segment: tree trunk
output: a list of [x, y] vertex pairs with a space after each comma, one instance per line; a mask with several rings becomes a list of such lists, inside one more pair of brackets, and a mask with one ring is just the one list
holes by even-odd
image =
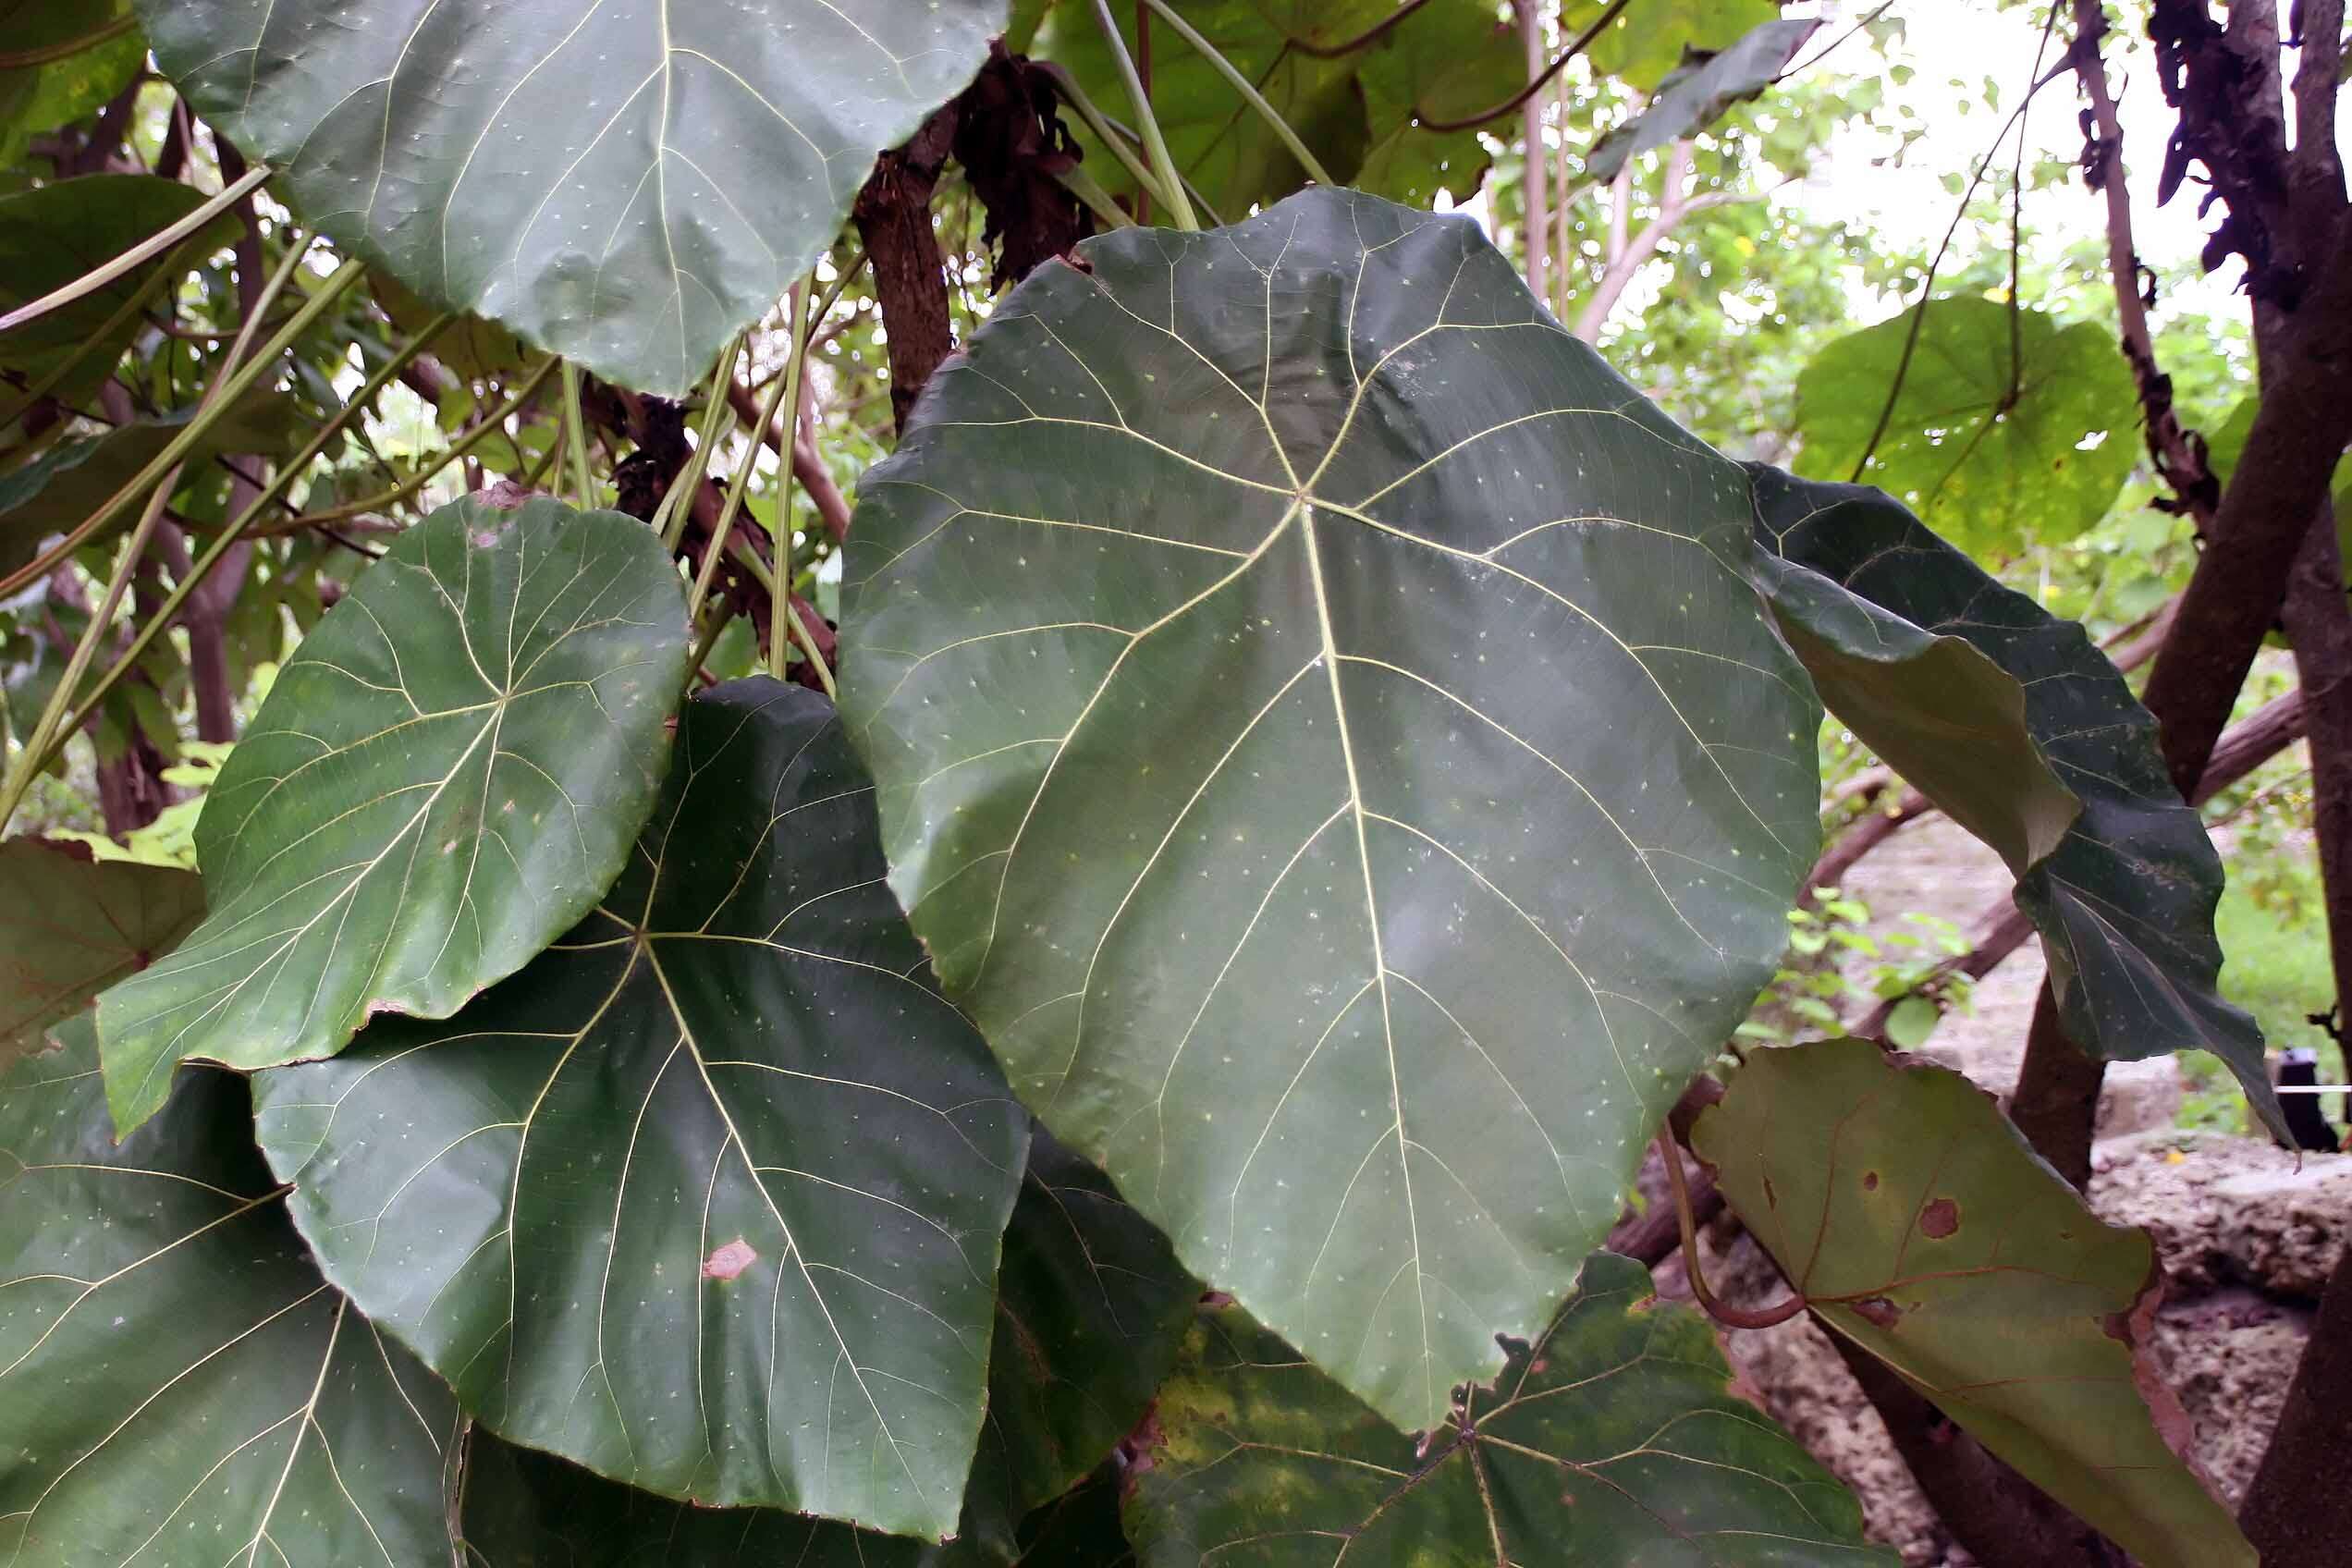
[[2352, 1552], [2352, 1488], [2346, 1488], [2344, 1469], [2352, 1457], [2352, 1248], [2347, 1248], [2332, 1274], [2303, 1354], [2290, 1384], [2275, 1431], [2240, 1509], [2239, 1525], [2259, 1552], [2263, 1568], [2341, 1568]]
[[853, 216], [873, 265], [876, 296], [885, 327], [894, 425], [902, 434], [912, 407], [932, 374], [954, 350], [944, 264], [931, 223], [930, 202], [957, 129], [957, 106], [952, 103], [935, 113], [906, 146], [883, 153], [855, 202]]

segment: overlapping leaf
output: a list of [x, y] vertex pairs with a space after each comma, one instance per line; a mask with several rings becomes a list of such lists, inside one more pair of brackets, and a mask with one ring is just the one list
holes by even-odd
[[1424, 1449], [1399, 1434], [1237, 1307], [1203, 1317], [1157, 1410], [1155, 1444], [1135, 1477], [1127, 1510], [1129, 1531], [1148, 1568], [1192, 1568], [1205, 1562], [1276, 1568], [1361, 1562], [1463, 1568], [1571, 1563], [1608, 1568], [1684, 1562], [1735, 1568], [1892, 1568], [1893, 1554], [1865, 1544], [1856, 1502], [1795, 1439], [1730, 1390], [1730, 1373], [1705, 1321], [1691, 1310], [1650, 1300], [1648, 1272], [1635, 1261], [1602, 1252], [1586, 1261], [1578, 1290], [1532, 1343], [1517, 1347], [1494, 1390], [1474, 1388]]
[[1697, 55], [1668, 76], [1649, 104], [1625, 123], [1611, 129], [1593, 148], [1586, 162], [1586, 177], [1599, 181], [1612, 180], [1629, 159], [1704, 130], [1741, 101], [1754, 98], [1776, 80], [1808, 37], [1822, 24], [1816, 18], [1765, 22], [1721, 52]]
[[847, 8], [820, 0], [760, 0], [736, 6], [568, 0], [391, 0], [355, 26], [341, 0], [140, 0], [157, 60], [200, 113], [252, 155], [277, 164], [288, 198], [339, 241], [386, 266], [424, 298], [486, 316], [624, 385], [674, 396], [702, 375], [724, 339], [765, 312], [833, 239], [878, 153], [903, 141], [974, 76], [1005, 15], [1004, 0], [878, 0]]
[[[29, 66], [0, 68], [0, 168], [21, 166], [34, 134], [62, 127], [98, 109], [129, 85], [145, 61], [145, 43], [135, 28], [54, 59]], [[8, 38], [10, 52], [51, 49], [99, 36], [108, 23], [129, 11], [129, 0], [0, 0], [0, 35]]]
[[[2101, 519], [2137, 460], [2138, 407], [2128, 371], [2108, 329], [2089, 321], [2061, 326], [2050, 314], [1979, 298], [1948, 297], [1931, 300], [1905, 367], [1911, 312], [1835, 340], [1817, 353], [1798, 378], [1799, 472], [1812, 478], [1847, 480], [1867, 451], [1872, 454], [1863, 476], [1906, 502], [1922, 519], [1974, 555], [1997, 556], [2074, 538]], [[1901, 389], [1890, 415], [1885, 404], [1899, 377]]]
[[245, 1084], [232, 1074], [206, 1069], [188, 1074], [165, 1109], [117, 1146], [100, 1089], [95, 1041], [86, 1016], [60, 1028], [61, 1047], [23, 1060], [0, 1084], [0, 1561], [28, 1568], [113, 1568], [128, 1562], [363, 1564], [407, 1568], [452, 1557], [444, 1478], [461, 1425], [449, 1393], [321, 1279], [288, 1221], [275, 1184], [251, 1146]]
[[[23, 304], [95, 268], [202, 205], [202, 192], [177, 180], [146, 175], [95, 175], [54, 183], [0, 199], [0, 312]], [[88, 345], [89, 350], [51, 393], [69, 406], [80, 406], [103, 384], [142, 322], [134, 314], [101, 338], [98, 330], [153, 277], [152, 262], [0, 337], [0, 365], [29, 381], [41, 378]], [[197, 239], [225, 238], [236, 220], [226, 215]]]
[[2191, 1430], [2163, 1382], [2135, 1354], [2162, 1287], [2148, 1234], [2100, 1222], [2067, 1184], [2037, 1158], [1987, 1095], [1955, 1072], [1887, 1057], [1870, 1041], [1843, 1040], [1752, 1052], [1725, 1097], [1695, 1123], [1694, 1148], [1718, 1170], [1720, 1189], [1825, 1324], [1877, 1356], [2015, 1468], [2152, 1568], [2251, 1568], [2256, 1557], [2226, 1513], [2183, 1462]]
[[[1777, 18], [1782, 0], [1647, 0], [1620, 13], [1593, 42], [1588, 52], [1593, 67], [1646, 92], [1657, 88], [1695, 52], [1721, 52]], [[1564, 0], [1561, 22], [1578, 34], [1604, 15], [1610, 0]]]
[[95, 860], [87, 845], [16, 838], [0, 843], [0, 1067], [38, 1046], [43, 1029], [88, 1009], [100, 988], [146, 967], [187, 935], [203, 912], [202, 887], [196, 875], [165, 867]]
[[99, 1011], [110, 1103], [126, 1131], [161, 1105], [177, 1063], [196, 1056], [248, 1069], [332, 1054], [375, 1011], [445, 1018], [487, 984], [511, 973], [592, 908], [620, 868], [667, 767], [667, 722], [685, 680], [689, 655], [682, 589], [657, 539], [635, 519], [533, 498], [511, 510], [469, 496], [403, 533], [289, 660], [212, 790], [196, 836], [211, 913], [177, 953], [104, 995]]
[[[2002, 586], [1877, 489], [1807, 482], [1753, 464], [1762, 583], [1798, 650], [1840, 717], [1927, 794], [2002, 852], [2019, 879], [2015, 898], [2040, 931], [2070, 1037], [2100, 1057], [2127, 1060], [2198, 1047], [2226, 1060], [2265, 1122], [2285, 1137], [2257, 1023], [2219, 995], [2220, 949], [2212, 929], [2223, 873], [2202, 822], [2174, 790], [2156, 741], [2155, 722], [2077, 624], [2055, 619], [2029, 598]], [[1959, 729], [1973, 707], [2008, 700], [1953, 643], [1964, 642], [2021, 686], [2023, 721], [2035, 759], [2019, 756], [2017, 737], [1992, 725]], [[2070, 822], [2049, 780], [2081, 803]]]
[[1237, 1296], [1403, 1427], [1436, 1424], [1451, 1385], [1496, 1371], [1495, 1334], [1532, 1335], [1605, 1231], [1653, 1121], [1743, 1014], [1784, 942], [1787, 900], [1816, 844], [1812, 694], [1738, 574], [1750, 510], [1746, 476], [1676, 428], [1549, 318], [1475, 227], [1341, 191], [1309, 191], [1238, 227], [1194, 236], [1135, 230], [1087, 242], [1080, 268], [1039, 268], [931, 385], [899, 455], [870, 473], [849, 551], [844, 709], [876, 773], [893, 882], [940, 970], [1044, 1120], [1170, 1233], [1188, 1268]]
[[684, 708], [671, 780], [629, 868], [594, 916], [513, 977], [447, 1022], [386, 1021], [336, 1061], [264, 1074], [256, 1091], [263, 1144], [325, 1268], [378, 1323], [413, 1345], [491, 1429], [643, 1488], [707, 1504], [769, 1504], [934, 1537], [953, 1530], [980, 1421], [1000, 1237], [1018, 1186], [1028, 1127], [979, 1040], [922, 976], [922, 956], [884, 886], [868, 786], [821, 698], [764, 679], [717, 689]]

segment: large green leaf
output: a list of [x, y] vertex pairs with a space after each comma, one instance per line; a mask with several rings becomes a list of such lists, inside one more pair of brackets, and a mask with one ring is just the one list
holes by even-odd
[[100, 988], [143, 969], [184, 937], [203, 913], [202, 887], [197, 876], [172, 868], [96, 860], [87, 845], [23, 838], [0, 842], [0, 1067], [38, 1045], [43, 1029], [89, 1008]]
[[1991, 1097], [1958, 1072], [1888, 1056], [1869, 1041], [1841, 1040], [1752, 1052], [1723, 1099], [1696, 1121], [1694, 1149], [1718, 1170], [1719, 1188], [1824, 1323], [1885, 1363], [1987, 1446], [2151, 1568], [2250, 1568], [2256, 1558], [2226, 1513], [2183, 1462], [2191, 1429], [2161, 1378], [2135, 1354], [2161, 1293], [2161, 1274], [2146, 1231], [2103, 1224], [2024, 1141]]
[[1586, 176], [1596, 182], [1612, 180], [1629, 159], [1705, 130], [1738, 103], [1756, 97], [1777, 80], [1804, 43], [1822, 24], [1819, 18], [1767, 21], [1719, 53], [1697, 55], [1667, 77], [1646, 107], [1602, 137], [1586, 158]]
[[[1588, 48], [1593, 69], [1622, 79], [1645, 93], [1660, 86], [1693, 52], [1722, 52], [1779, 16], [1782, 0], [1642, 0], [1615, 18]], [[1600, 18], [1610, 0], [1563, 0], [1562, 24], [1578, 33]]]
[[1602, 1252], [1586, 1261], [1578, 1290], [1531, 1343], [1517, 1346], [1494, 1389], [1472, 1388], [1424, 1446], [1402, 1436], [1237, 1307], [1204, 1316], [1157, 1408], [1156, 1441], [1135, 1476], [1127, 1512], [1130, 1533], [1148, 1568], [1190, 1568], [1206, 1562], [1258, 1568], [1324, 1568], [1342, 1561], [1450, 1568], [1567, 1563], [1600, 1568], [1681, 1563], [1760, 1568], [1893, 1566], [1893, 1554], [1864, 1543], [1858, 1504], [1795, 1440], [1738, 1395], [1707, 1322], [1691, 1309], [1656, 1302], [1639, 1263]]
[[101, 1093], [94, 1037], [86, 1015], [59, 1028], [60, 1047], [23, 1060], [0, 1083], [0, 1561], [52, 1568], [134, 1562], [414, 1566], [451, 1559], [444, 1474], [460, 1430], [448, 1390], [364, 1320], [311, 1264], [251, 1145], [245, 1084], [230, 1073], [201, 1069], [183, 1079], [166, 1109], [116, 1145]]
[[[201, 190], [154, 175], [92, 175], [53, 183], [0, 200], [0, 312], [19, 306], [79, 277], [195, 210], [205, 200]], [[150, 263], [0, 337], [0, 366], [30, 382], [49, 373], [89, 343], [91, 350], [51, 393], [68, 405], [82, 405], [112, 374], [118, 358], [143, 324], [134, 315], [101, 339], [97, 333], [129, 299], [151, 282], [155, 263]], [[236, 220], [225, 214], [197, 238], [200, 246], [226, 239]]]
[[[2155, 722], [2078, 624], [2056, 619], [2027, 596], [2004, 588], [1876, 488], [1803, 482], [1765, 465], [1752, 465], [1763, 585], [1793, 642], [1838, 715], [1905, 776], [2003, 854], [2018, 881], [2015, 899], [2041, 933], [2051, 977], [2070, 1036], [2096, 1056], [2128, 1060], [2198, 1047], [2223, 1057], [2268, 1125], [2286, 1137], [2257, 1023], [2217, 990], [2222, 955], [2212, 929], [2223, 873], [2201, 820], [2174, 791], [2157, 744]], [[2021, 687], [2025, 739], [1992, 723], [1995, 699], [2007, 705], [1987, 659]], [[2064, 796], [2080, 802], [2069, 822]], [[1978, 710], [1988, 723], [1961, 728]]]
[[[144, 39], [133, 29], [93, 45], [38, 65], [0, 69], [0, 168], [18, 169], [24, 164], [33, 135], [64, 126], [97, 110], [129, 84], [146, 60]], [[0, 31], [11, 52], [45, 49], [92, 37], [129, 9], [129, 0], [0, 0]]]
[[1817, 843], [1813, 695], [1739, 574], [1750, 509], [1746, 476], [1672, 424], [1552, 322], [1473, 224], [1319, 190], [1233, 228], [1197, 235], [1124, 230], [1032, 276], [929, 386], [899, 454], [867, 475], [845, 588], [844, 707], [876, 772], [893, 883], [938, 967], [1044, 1120], [1171, 1235], [1187, 1268], [1241, 1300], [1403, 1427], [1434, 1426], [1452, 1385], [1497, 1369], [1496, 1334], [1533, 1334], [1606, 1230], [1654, 1121], [1739, 1020], [1784, 945], [1787, 901]]
[[512, 973], [594, 906], [621, 867], [667, 767], [667, 727], [690, 662], [682, 587], [657, 539], [635, 519], [533, 498], [511, 510], [469, 496], [401, 534], [289, 660], [211, 791], [196, 837], [211, 913], [178, 952], [104, 994], [98, 1008], [110, 1104], [126, 1132], [162, 1104], [176, 1063], [197, 1056], [249, 1069], [333, 1054], [376, 1011], [447, 1018], [488, 983]]
[[[1863, 476], [1906, 501], [1923, 519], [1975, 556], [2000, 556], [2073, 538], [2103, 516], [2137, 461], [2138, 406], [2130, 376], [2110, 331], [2091, 321], [2064, 326], [2045, 312], [1972, 297], [1945, 297], [1929, 301], [1906, 370], [1903, 360], [1913, 312], [1831, 341], [1798, 376], [1799, 472], [1816, 478], [1846, 480], [1867, 450], [1874, 452]], [[1899, 374], [1902, 388], [1873, 451], [1871, 442]]]
[[981, 1417], [1000, 1237], [1018, 1186], [1028, 1127], [977, 1037], [922, 976], [922, 956], [885, 888], [868, 786], [821, 698], [766, 679], [719, 688], [685, 707], [668, 786], [630, 866], [591, 920], [450, 1021], [386, 1020], [335, 1061], [264, 1074], [257, 1088], [262, 1142], [327, 1274], [452, 1383], [470, 1409], [496, 1432], [648, 1489], [708, 1504], [769, 1504], [934, 1537], [952, 1531]]
[[824, 0], [754, 0], [742, 6], [606, 6], [599, 0], [389, 0], [355, 26], [341, 0], [139, 0], [158, 63], [206, 118], [252, 155], [277, 164], [288, 198], [335, 239], [385, 265], [424, 298], [502, 322], [527, 338], [631, 387], [675, 396], [702, 376], [723, 340], [766, 312], [834, 239], [878, 153], [903, 141], [974, 75], [1005, 16], [1004, 0], [873, 0], [846, 9]]

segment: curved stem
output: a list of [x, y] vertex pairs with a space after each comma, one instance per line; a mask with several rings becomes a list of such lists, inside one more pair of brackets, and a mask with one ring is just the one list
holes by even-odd
[[0, 430], [14, 425], [129, 320], [138, 315], [178, 273], [179, 264], [187, 261], [193, 239], [182, 242], [100, 327], [84, 337], [73, 352], [33, 383], [17, 403], [0, 417]]
[[1474, 129], [1517, 109], [1543, 89], [1566, 65], [1579, 55], [1626, 9], [1633, 0], [1613, 0], [1607, 9], [1573, 40], [1521, 90], [1506, 101], [1469, 116], [1457, 119], [1435, 119], [1416, 116], [1421, 129], [1440, 133]]
[[1716, 1297], [1705, 1280], [1696, 1243], [1696, 1228], [1680, 1150], [1670, 1130], [1661, 1126], [1655, 1142], [1665, 1167], [1676, 1209], [1686, 1273], [1696, 1300], [1709, 1317], [1730, 1328], [1753, 1329], [1769, 1328], [1791, 1318], [1807, 1308], [1803, 1294], [1795, 1293], [1772, 1306], [1751, 1310], [1728, 1305]]
[[1259, 93], [1248, 78], [1165, 0], [1145, 0], [1146, 4], [1198, 54], [1218, 70], [1231, 87], [1264, 121], [1314, 180], [1328, 187], [1337, 183], [1282, 116]]
[[4, 334], [95, 291], [200, 230], [262, 185], [273, 172], [267, 165], [254, 165], [246, 174], [187, 215], [81, 276], [40, 298], [0, 317], [0, 334]]
[[1288, 40], [1290, 46], [1301, 53], [1318, 58], [1340, 58], [1366, 47], [1427, 4], [1430, 0], [1404, 0], [1398, 9], [1354, 37], [1335, 44], [1313, 44], [1295, 39]]
[[1095, 16], [1137, 116], [1142, 137], [1176, 227], [1189, 232], [1200, 227], [1150, 104], [1149, 96], [1106, 1], [1092, 0]]
[[136, 24], [136, 16], [128, 12], [87, 33], [49, 44], [0, 54], [0, 69], [17, 69], [41, 66], [71, 57], [128, 33]]

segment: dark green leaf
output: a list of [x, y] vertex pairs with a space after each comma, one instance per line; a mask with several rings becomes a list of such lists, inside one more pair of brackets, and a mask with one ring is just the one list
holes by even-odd
[[1695, 58], [1669, 75], [1646, 108], [1599, 139], [1586, 159], [1586, 173], [1594, 181], [1611, 181], [1629, 159], [1706, 129], [1737, 104], [1758, 96], [1776, 80], [1808, 37], [1822, 24], [1818, 18], [1765, 22], [1721, 52]]
[[401, 534], [287, 664], [211, 792], [196, 838], [212, 912], [181, 949], [100, 998], [109, 1101], [126, 1132], [163, 1102], [174, 1066], [197, 1056], [248, 1069], [334, 1054], [373, 1012], [448, 1017], [484, 986], [511, 973], [592, 908], [620, 869], [667, 768], [667, 722], [688, 674], [683, 590], [657, 538], [635, 519], [533, 498], [512, 511], [469, 496]]
[[1893, 1567], [1893, 1554], [1865, 1544], [1856, 1501], [1790, 1436], [1731, 1390], [1731, 1375], [1706, 1321], [1690, 1309], [1658, 1302], [1638, 1262], [1601, 1252], [1586, 1262], [1578, 1289], [1531, 1344], [1516, 1346], [1495, 1389], [1474, 1388], [1424, 1447], [1415, 1445], [1236, 1307], [1204, 1316], [1157, 1408], [1157, 1442], [1135, 1475], [1126, 1519], [1144, 1564], [1189, 1568], [1207, 1562], [1267, 1568], [1353, 1562], [1464, 1568], [1562, 1563], [1614, 1568], [1658, 1563]]
[[1807, 365], [1798, 379], [1799, 472], [1811, 477], [1846, 481], [1870, 444], [1900, 369], [1901, 392], [1863, 477], [1887, 489], [1971, 555], [1997, 556], [2074, 538], [2102, 517], [2137, 461], [2138, 405], [2129, 374], [2110, 331], [2091, 321], [2064, 326], [2035, 309], [2014, 312], [2019, 353], [2012, 356], [2012, 310], [1982, 297], [1947, 297], [1930, 301], [1906, 371], [1901, 368], [1911, 312], [1830, 342]]
[[[2200, 818], [2174, 792], [2157, 745], [2154, 721], [2077, 624], [2055, 619], [2027, 596], [2003, 588], [1877, 489], [1804, 481], [1753, 464], [1762, 583], [1831, 703], [1868, 745], [2006, 856], [2019, 879], [2015, 898], [2040, 931], [2068, 1035], [2085, 1049], [2110, 1060], [2133, 1060], [2197, 1047], [2228, 1061], [2263, 1121], [2285, 1137], [2257, 1024], [2217, 991], [2221, 954], [2212, 925], [2223, 873]], [[2022, 771], [2005, 826], [1995, 795], [2001, 781], [1970, 764], [1971, 752], [1991, 756], [1990, 737], [1954, 735], [1952, 751], [1938, 753], [1929, 719], [1963, 690], [1984, 689], [1949, 644], [1962, 639], [2023, 687], [2025, 726], [2046, 769], [2080, 802], [2080, 814], [2050, 848], [2051, 808], [2032, 808]]]
[[[0, 69], [0, 167], [14, 168], [25, 162], [34, 135], [57, 129], [94, 112], [128, 87], [145, 61], [145, 42], [135, 30], [42, 65]], [[0, 0], [0, 35], [10, 51], [43, 49], [92, 37], [129, 9], [129, 0]], [[0, 266], [0, 278], [12, 276]]]
[[2252, 1568], [2255, 1557], [2228, 1515], [2183, 1462], [2191, 1428], [2160, 1376], [2136, 1354], [2161, 1292], [2161, 1276], [2146, 1232], [2103, 1224], [2027, 1145], [1991, 1096], [1954, 1072], [1888, 1057], [1869, 1041], [1843, 1040], [1752, 1052], [1723, 1099], [1696, 1121], [1693, 1148], [1718, 1170], [1720, 1190], [1827, 1326], [1875, 1355], [2012, 1465], [2152, 1568]]
[[202, 881], [191, 873], [158, 866], [96, 861], [86, 845], [21, 838], [0, 842], [0, 1067], [36, 1047], [45, 1027], [88, 1009], [100, 989], [143, 968], [178, 943], [202, 916], [203, 906]]
[[492, 1430], [647, 1489], [707, 1504], [769, 1504], [934, 1537], [953, 1529], [979, 1427], [1000, 1236], [1014, 1199], [1028, 1127], [978, 1039], [922, 976], [922, 956], [884, 886], [868, 786], [821, 698], [764, 679], [717, 689], [682, 710], [676, 766], [638, 851], [597, 913], [518, 974], [447, 1022], [386, 1021], [333, 1062], [264, 1074], [257, 1087], [262, 1141], [329, 1277], [426, 1359]]
[[116, 1145], [101, 1093], [94, 1037], [86, 1014], [57, 1030], [61, 1047], [21, 1061], [0, 1087], [0, 1554], [12, 1563], [63, 1568], [132, 1562], [417, 1565], [451, 1560], [444, 1475], [460, 1427], [449, 1392], [318, 1277], [251, 1145], [245, 1084], [212, 1069], [189, 1073], [165, 1109]]
[[472, 311], [628, 386], [675, 396], [704, 375], [722, 341], [766, 312], [834, 239], [879, 152], [901, 142], [975, 73], [1005, 17], [1004, 0], [873, 0], [847, 10], [822, 0], [767, 0], [754, 6], [607, 7], [592, 0], [393, 0], [354, 26], [341, 0], [139, 0], [157, 59], [199, 112], [253, 156], [278, 164], [288, 198], [335, 239], [384, 265], [427, 300]]
[[1451, 1385], [1496, 1371], [1495, 1334], [1533, 1334], [1605, 1231], [1655, 1119], [1737, 1023], [1784, 949], [1789, 896], [1817, 845], [1813, 696], [1736, 570], [1750, 516], [1745, 475], [1677, 428], [1552, 322], [1473, 224], [1319, 190], [1234, 228], [1194, 236], [1133, 229], [1086, 242], [1084, 267], [1039, 268], [934, 381], [903, 446], [866, 480], [845, 587], [844, 709], [876, 771], [893, 882], [940, 970], [1044, 1120], [1170, 1234], [1187, 1268], [1244, 1302], [1403, 1427], [1435, 1425]]
[[[203, 193], [179, 181], [146, 175], [95, 175], [53, 183], [0, 200], [0, 312], [22, 305], [94, 269], [203, 204]], [[68, 405], [83, 405], [113, 373], [116, 362], [143, 324], [134, 315], [100, 339], [97, 330], [151, 280], [153, 262], [0, 337], [0, 366], [29, 383], [49, 373], [89, 342], [92, 348], [50, 394]], [[224, 214], [198, 238], [199, 248], [227, 239], [236, 219]], [[13, 48], [20, 35], [0, 27]], [[172, 303], [167, 293], [160, 307], [167, 312]], [[133, 60], [141, 54], [133, 37]]]

